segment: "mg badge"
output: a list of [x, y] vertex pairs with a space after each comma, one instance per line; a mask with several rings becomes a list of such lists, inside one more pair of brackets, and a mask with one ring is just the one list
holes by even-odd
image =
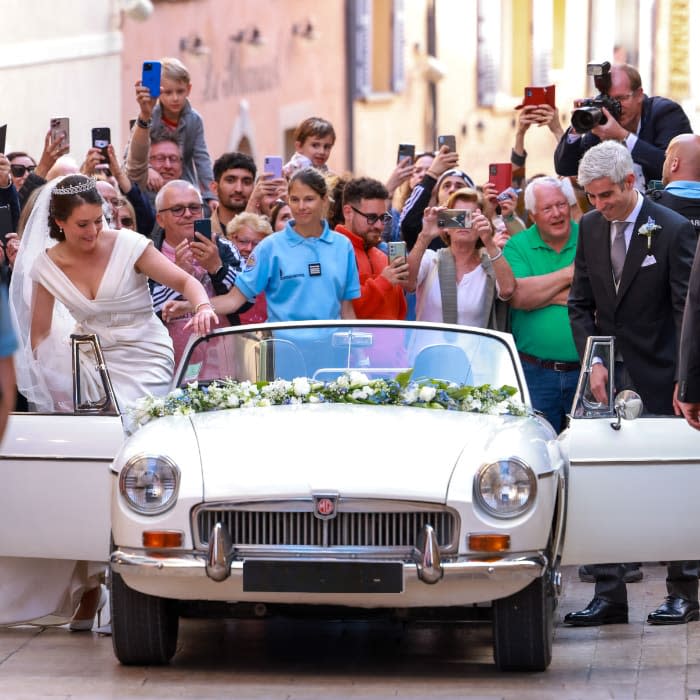
[[314, 497], [314, 515], [321, 520], [326, 520], [334, 518], [336, 515], [338, 495], [319, 495]]

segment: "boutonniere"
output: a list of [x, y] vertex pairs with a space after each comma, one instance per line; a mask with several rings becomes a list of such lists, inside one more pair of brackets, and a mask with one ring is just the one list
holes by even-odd
[[649, 251], [651, 250], [651, 246], [652, 238], [655, 232], [661, 230], [661, 226], [655, 223], [655, 221], [652, 217], [648, 217], [647, 222], [641, 226], [638, 230], [638, 235], [646, 236], [647, 240], [647, 246]]

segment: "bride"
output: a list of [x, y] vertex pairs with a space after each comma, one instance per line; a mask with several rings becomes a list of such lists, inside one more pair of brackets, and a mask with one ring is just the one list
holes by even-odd
[[[179, 291], [194, 306], [193, 332], [207, 334], [217, 319], [203, 285], [157, 251], [148, 238], [128, 230], [114, 231], [104, 227], [102, 200], [93, 179], [82, 175], [69, 175], [45, 185], [29, 218], [16, 259], [10, 287], [11, 309], [18, 334], [19, 348], [16, 358], [18, 390], [27, 397], [32, 410], [47, 412], [72, 410], [71, 332], [98, 334], [120, 410], [145, 394], [166, 394], [174, 372], [173, 348], [168, 332], [153, 312], [147, 277]], [[18, 623], [52, 615], [66, 623], [72, 616], [71, 629], [91, 629], [100, 598], [100, 575], [105, 567], [98, 563], [43, 560], [3, 557], [0, 550], [0, 624]], [[81, 361], [94, 367], [95, 361], [86, 355]]]

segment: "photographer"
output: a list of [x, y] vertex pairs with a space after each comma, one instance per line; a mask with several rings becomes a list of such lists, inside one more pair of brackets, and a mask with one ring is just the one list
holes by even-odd
[[[693, 133], [689, 121], [681, 106], [669, 99], [657, 96], [651, 97], [644, 94], [639, 73], [634, 67], [628, 64], [614, 65], [609, 74], [609, 87], [605, 90], [601, 89], [602, 95], [619, 104], [619, 117], [615, 117], [606, 106], [600, 107], [605, 118], [590, 130], [582, 134], [570, 126], [559, 141], [554, 158], [556, 172], [561, 175], [576, 176], [580, 159], [589, 148], [603, 141], [614, 140], [622, 142], [631, 153], [635, 166], [636, 185], [643, 190], [646, 182], [653, 179], [661, 179], [665, 150], [671, 139], [678, 134]], [[596, 78], [597, 87], [607, 76], [603, 63], [603, 75]]]

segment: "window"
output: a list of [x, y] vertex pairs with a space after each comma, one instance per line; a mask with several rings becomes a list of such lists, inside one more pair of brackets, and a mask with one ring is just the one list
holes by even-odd
[[356, 99], [364, 99], [374, 94], [401, 92], [404, 88], [404, 0], [354, 0], [351, 5], [351, 20], [350, 25], [353, 54], [353, 73], [354, 95]]

